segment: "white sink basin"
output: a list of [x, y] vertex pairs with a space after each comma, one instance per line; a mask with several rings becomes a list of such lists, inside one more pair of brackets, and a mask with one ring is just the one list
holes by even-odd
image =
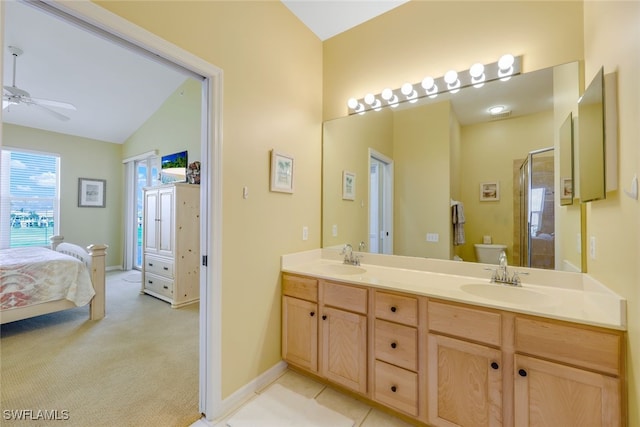
[[466, 284], [461, 286], [461, 290], [470, 294], [484, 298], [513, 304], [534, 306], [549, 305], [553, 305], [553, 301], [551, 297], [542, 293], [520, 287], [509, 286], [500, 284], [482, 283], [476, 284]]
[[351, 275], [362, 274], [366, 272], [367, 270], [358, 266], [351, 265], [345, 264], [329, 264], [325, 265], [319, 266], [319, 270], [327, 274], [346, 275]]

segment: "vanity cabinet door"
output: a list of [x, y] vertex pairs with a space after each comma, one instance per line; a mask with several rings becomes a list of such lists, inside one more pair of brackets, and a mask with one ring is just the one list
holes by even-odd
[[515, 426], [561, 426], [565, 427], [600, 426], [621, 426], [620, 411], [620, 380], [609, 376], [531, 357], [515, 354], [514, 404]]
[[322, 358], [321, 363], [323, 376], [336, 383], [361, 393], [366, 393], [367, 389], [367, 316], [328, 307], [323, 307], [321, 325], [322, 340]]
[[299, 299], [287, 296], [283, 296], [282, 343], [282, 356], [288, 362], [305, 369], [314, 372], [318, 372], [318, 323], [317, 304], [312, 302]]
[[502, 359], [500, 350], [460, 340], [434, 334], [428, 334], [428, 410], [429, 424], [442, 427], [463, 426], [502, 426]]

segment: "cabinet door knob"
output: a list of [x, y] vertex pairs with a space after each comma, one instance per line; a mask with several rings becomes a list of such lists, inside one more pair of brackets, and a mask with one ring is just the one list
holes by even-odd
[[522, 377], [526, 377], [527, 375], [527, 371], [523, 369], [519, 369], [518, 374]]
[[324, 314], [322, 317], [323, 320], [326, 320], [327, 318], [326, 314], [325, 316]]
[[492, 362], [491, 364], [491, 368], [495, 370], [499, 369], [499, 364], [496, 362]]
[[397, 387], [395, 385], [391, 387], [391, 391], [395, 393], [397, 391]]
[[149, 264], [147, 265], [152, 267], [153, 265], [153, 263], [147, 263]]
[[310, 311], [310, 315], [312, 318], [315, 314], [316, 313], [312, 311], [311, 313]]
[[397, 347], [397, 343], [395, 342], [393, 342], [390, 344], [391, 348], [395, 349]]
[[391, 306], [390, 310], [395, 313], [397, 311], [397, 307], [395, 306]]

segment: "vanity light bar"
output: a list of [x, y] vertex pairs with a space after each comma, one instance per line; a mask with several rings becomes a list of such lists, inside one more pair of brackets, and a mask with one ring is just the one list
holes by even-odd
[[425, 97], [434, 98], [443, 93], [456, 94], [461, 88], [470, 87], [480, 88], [487, 82], [498, 80], [507, 81], [513, 76], [521, 73], [522, 57], [505, 54], [497, 61], [490, 64], [475, 63], [467, 70], [459, 72], [452, 70], [448, 71], [444, 76], [436, 78], [426, 77], [420, 82], [414, 84], [406, 83], [400, 88], [394, 89], [387, 88], [377, 95], [370, 93], [359, 99], [353, 98], [349, 99], [347, 103], [349, 115], [356, 114], [363, 114], [369, 111], [379, 111], [385, 107], [396, 108], [399, 104], [407, 102], [414, 103]]

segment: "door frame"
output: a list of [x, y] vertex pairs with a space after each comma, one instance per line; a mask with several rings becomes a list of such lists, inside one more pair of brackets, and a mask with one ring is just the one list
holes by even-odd
[[[200, 245], [201, 254], [207, 258], [207, 266], [202, 265], [200, 275], [199, 364], [199, 409], [209, 421], [222, 414], [222, 353], [221, 349], [222, 267], [222, 170], [222, 127], [223, 71], [214, 65], [107, 10], [87, 0], [68, 1], [53, 0], [45, 2], [31, 0], [28, 4], [61, 18], [71, 24], [78, 25], [90, 31], [101, 32], [130, 45], [149, 52], [165, 60], [202, 77], [201, 157], [206, 160], [202, 163], [200, 201], [200, 227], [202, 238]], [[0, 1], [0, 23], [4, 24], [4, 7]], [[3, 73], [1, 54], [0, 59], [0, 78]], [[3, 32], [0, 30], [0, 42], [3, 42]], [[0, 111], [0, 132], [2, 127]]]
[[[369, 147], [368, 152], [368, 166], [369, 176], [372, 164], [371, 159], [375, 159], [379, 162], [384, 163], [383, 182], [382, 190], [383, 196], [383, 218], [384, 228], [389, 234], [382, 239], [381, 251], [378, 253], [385, 254], [393, 254], [393, 242], [394, 238], [393, 229], [393, 215], [394, 195], [393, 191], [394, 185], [394, 164], [393, 159]], [[371, 211], [372, 207], [370, 202], [368, 216], [368, 232], [370, 229], [370, 225]], [[371, 200], [371, 188], [370, 177], [368, 181], [369, 191], [369, 200]]]

